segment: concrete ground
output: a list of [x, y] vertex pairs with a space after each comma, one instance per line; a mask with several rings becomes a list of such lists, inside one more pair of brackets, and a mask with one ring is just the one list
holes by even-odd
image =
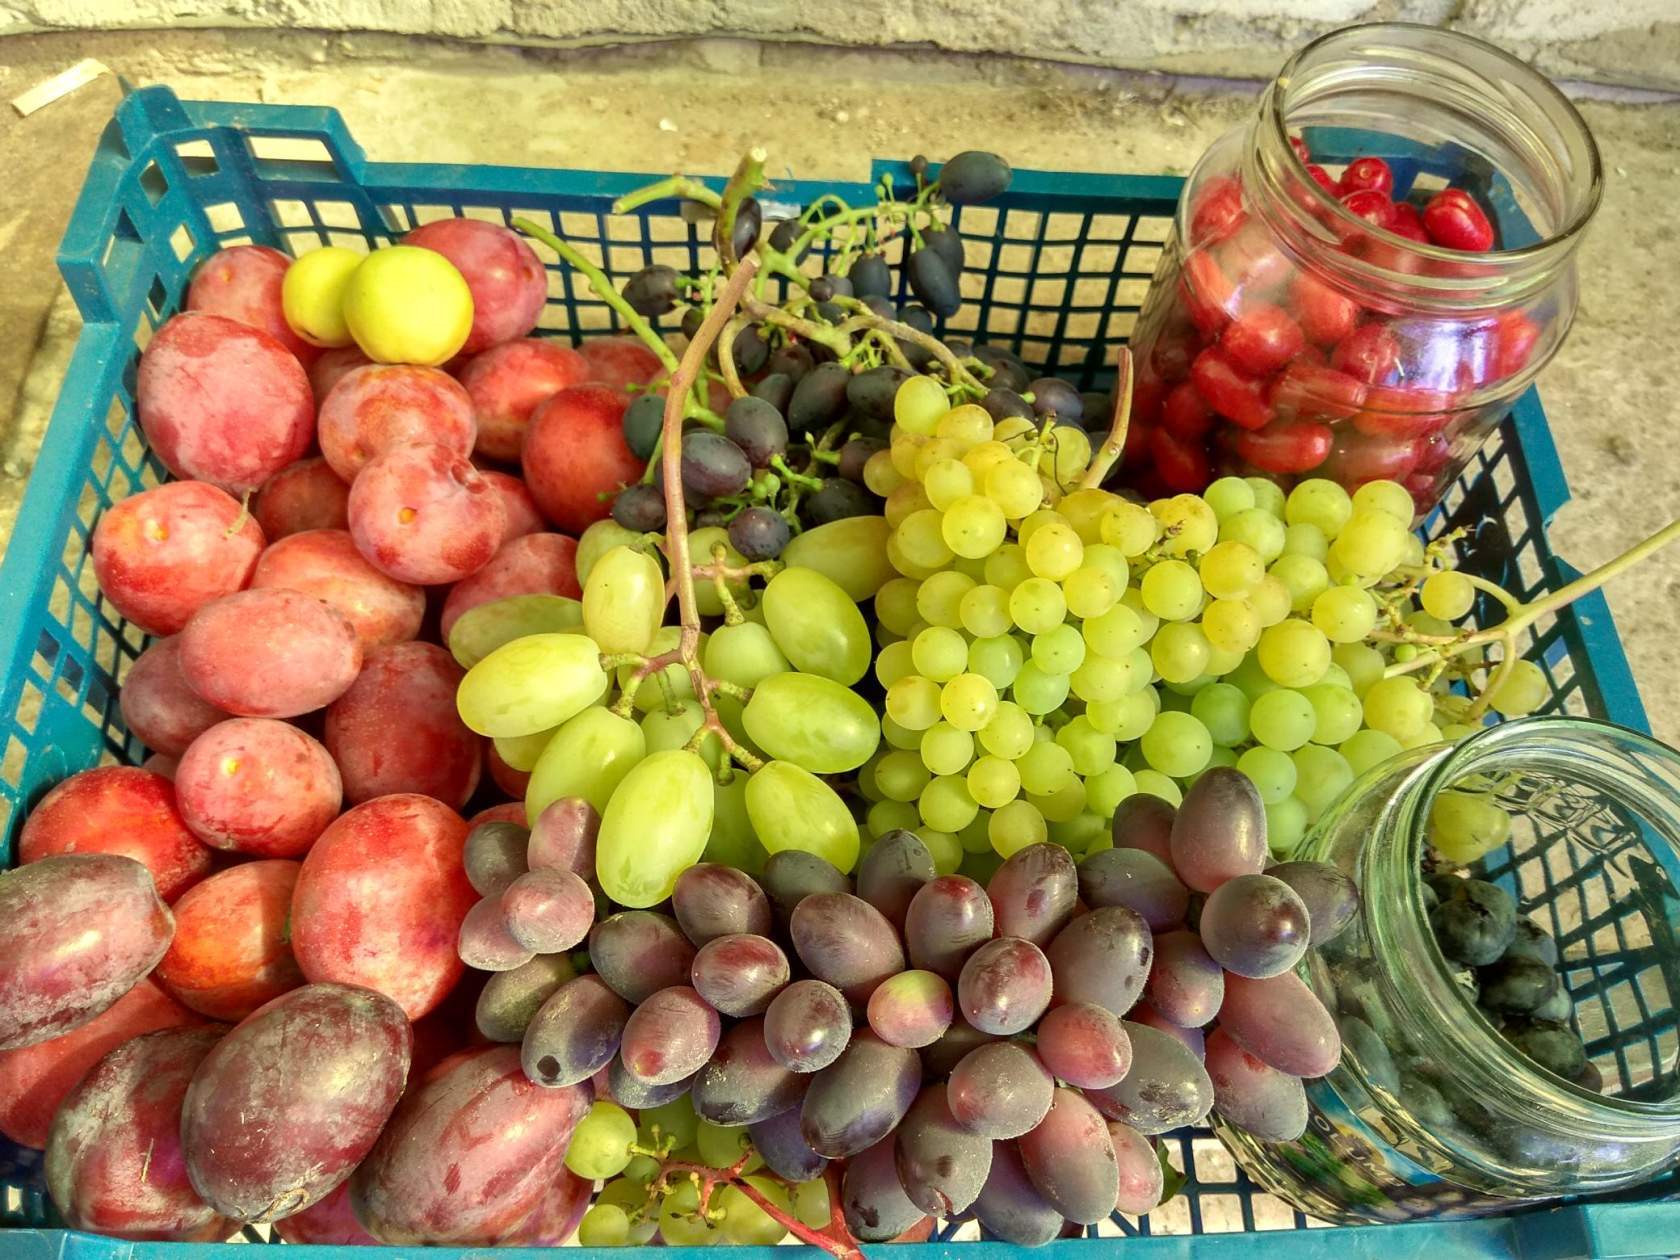
[[[1183, 173], [1209, 142], [1247, 113], [1255, 85], [1128, 74], [991, 57], [871, 52], [718, 40], [645, 44], [622, 50], [520, 50], [378, 36], [188, 31], [166, 33], [26, 36], [0, 40], [0, 95], [6, 99], [85, 56], [97, 57], [135, 83], [168, 82], [183, 96], [336, 106], [373, 158], [723, 173], [753, 143], [770, 148], [773, 169], [808, 177], [865, 178], [870, 158], [988, 147], [1026, 168]], [[1551, 529], [1557, 550], [1582, 569], [1596, 566], [1680, 514], [1680, 450], [1669, 392], [1680, 361], [1680, 101], [1581, 103], [1604, 154], [1608, 179], [1605, 203], [1581, 257], [1582, 304], [1574, 334], [1542, 380], [1542, 391], [1575, 497]], [[12, 284], [0, 288], [0, 530], [8, 530], [78, 323], [52, 272], [51, 255], [99, 130], [119, 93], [109, 76], [30, 117], [0, 125], [0, 240]], [[1673, 611], [1680, 603], [1680, 548], [1613, 585], [1610, 600], [1658, 735], [1680, 743], [1680, 643]]]

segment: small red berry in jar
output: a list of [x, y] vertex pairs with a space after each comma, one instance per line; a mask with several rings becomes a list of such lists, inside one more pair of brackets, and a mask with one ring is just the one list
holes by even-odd
[[1387, 162], [1377, 157], [1362, 157], [1348, 164], [1344, 171], [1339, 184], [1341, 192], [1346, 193], [1362, 190], [1374, 191], [1383, 195], [1385, 199], [1391, 195], [1394, 185], [1394, 178], [1392, 170]]
[[1194, 245], [1210, 245], [1228, 238], [1246, 219], [1239, 182], [1234, 177], [1226, 177], [1211, 182], [1199, 197], [1191, 215], [1190, 243]]
[[1429, 237], [1423, 226], [1421, 215], [1417, 208], [1409, 202], [1398, 202], [1393, 205], [1393, 220], [1389, 226], [1391, 232], [1421, 243], [1429, 243]]
[[1481, 207], [1470, 194], [1461, 189], [1449, 188], [1436, 193], [1426, 205], [1421, 216], [1423, 227], [1433, 242], [1444, 247], [1469, 252], [1486, 252], [1493, 249], [1495, 241], [1493, 227]]
[[1370, 321], [1356, 328], [1337, 344], [1331, 356], [1331, 366], [1369, 385], [1381, 384], [1399, 365], [1400, 349], [1398, 340], [1386, 326]]
[[1235, 440], [1235, 449], [1240, 457], [1264, 472], [1275, 474], [1294, 474], [1307, 472], [1322, 464], [1330, 452], [1333, 434], [1328, 426], [1314, 422], [1301, 420], [1278, 420], [1257, 431], [1241, 433]]
[[1163, 428], [1152, 432], [1149, 447], [1155, 470], [1167, 487], [1175, 493], [1197, 492], [1206, 486], [1211, 479], [1209, 460], [1200, 442], [1184, 442]]
[[1353, 377], [1322, 364], [1313, 363], [1303, 356], [1289, 364], [1269, 386], [1268, 399], [1278, 416], [1333, 421], [1346, 419], [1357, 414], [1365, 403], [1367, 386]]
[[1495, 367], [1497, 379], [1517, 374], [1527, 365], [1539, 340], [1541, 330], [1538, 324], [1522, 312], [1513, 310], [1502, 313], [1497, 319], [1497, 331]]
[[1214, 411], [1243, 428], [1258, 429], [1270, 421], [1273, 414], [1271, 406], [1267, 401], [1263, 382], [1242, 374], [1218, 348], [1211, 348], [1201, 352], [1192, 364], [1191, 380], [1199, 394]]
[[1290, 146], [1299, 159], [1304, 163], [1310, 163], [1312, 159], [1311, 151], [1305, 140], [1298, 136], [1289, 136], [1289, 142]]
[[1235, 292], [1231, 283], [1211, 254], [1201, 251], [1192, 251], [1186, 258], [1179, 284], [1179, 294], [1183, 307], [1198, 330], [1205, 336], [1216, 335], [1230, 319], [1228, 312], [1235, 303]]
[[1192, 359], [1199, 348], [1199, 341], [1188, 328], [1163, 332], [1150, 353], [1149, 366], [1163, 383], [1172, 383], [1187, 380]]
[[1291, 291], [1291, 302], [1296, 320], [1308, 340], [1318, 344], [1332, 344], [1345, 338], [1356, 325], [1360, 308], [1354, 300], [1339, 293], [1330, 286], [1303, 272], [1297, 276]]
[[1239, 370], [1251, 376], [1265, 376], [1279, 370], [1303, 348], [1305, 340], [1301, 327], [1280, 307], [1267, 303], [1249, 306], [1226, 330], [1221, 340], [1221, 348]]
[[1339, 196], [1340, 192], [1336, 179], [1327, 172], [1321, 165], [1308, 163], [1305, 168], [1310, 178], [1328, 193], [1334, 196]]
[[1399, 480], [1411, 472], [1417, 461], [1416, 448], [1404, 439], [1372, 436], [1340, 425], [1335, 431], [1331, 448], [1320, 469], [1320, 475], [1334, 479], [1345, 487], [1355, 487], [1374, 480]]
[[1390, 228], [1394, 218], [1394, 206], [1386, 194], [1368, 189], [1361, 189], [1341, 194], [1340, 200], [1344, 207], [1355, 216], [1378, 228]]
[[1166, 396], [1161, 406], [1161, 427], [1183, 441], [1200, 441], [1215, 424], [1215, 415], [1194, 387], [1187, 382], [1175, 386]]

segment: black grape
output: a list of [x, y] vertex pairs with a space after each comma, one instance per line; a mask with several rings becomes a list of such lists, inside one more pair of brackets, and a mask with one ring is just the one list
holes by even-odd
[[992, 369], [992, 376], [988, 379], [991, 386], [1008, 390], [1018, 394], [1027, 390], [1033, 377], [1031, 373], [1017, 355], [1005, 347], [980, 342], [972, 347], [972, 354]]
[[729, 523], [727, 531], [731, 545], [749, 562], [768, 560], [778, 557], [791, 539], [791, 530], [785, 517], [773, 508], [755, 504], [740, 511]]
[[662, 989], [638, 1005], [623, 1025], [620, 1052], [627, 1072], [650, 1085], [670, 1084], [693, 1076], [711, 1057], [721, 1037], [721, 1019], [693, 988], [685, 984]]
[[630, 403], [625, 411], [621, 422], [626, 442], [631, 451], [637, 458], [645, 460], [652, 456], [663, 426], [665, 398], [650, 394], [645, 394]]
[[746, 486], [751, 477], [751, 465], [743, 451], [726, 437], [701, 428], [685, 434], [682, 441], [681, 473], [684, 490], [701, 501], [736, 494]]
[[537, 1084], [550, 1087], [564, 1087], [585, 1081], [614, 1058], [631, 1011], [629, 1005], [597, 976], [585, 974], [561, 986], [544, 1003], [531, 1020], [522, 1039], [521, 1062], [527, 1077]]
[[1111, 828], [1112, 845], [1116, 849], [1137, 849], [1151, 854], [1165, 864], [1172, 865], [1171, 836], [1177, 811], [1170, 803], [1151, 794], [1136, 793], [1121, 801], [1112, 819]]
[[967, 1055], [979, 1047], [997, 1042], [999, 1037], [975, 1029], [957, 1012], [950, 1025], [937, 1041], [921, 1049], [924, 1072], [928, 1078], [947, 1077]]
[[910, 374], [892, 364], [884, 364], [851, 376], [847, 384], [847, 401], [854, 410], [875, 419], [889, 421], [893, 418], [893, 401], [900, 386]]
[[693, 339], [698, 333], [705, 320], [705, 313], [697, 307], [692, 306], [685, 309], [680, 319], [680, 328], [685, 337]]
[[1013, 174], [1009, 165], [1000, 155], [983, 151], [963, 151], [943, 164], [938, 181], [941, 194], [949, 204], [960, 205], [986, 201], [996, 197], [1008, 188]]
[[885, 259], [879, 254], [863, 254], [853, 262], [847, 274], [855, 296], [863, 298], [873, 295], [885, 297], [890, 296], [892, 289], [892, 279], [891, 270]]
[[[738, 204], [730, 238], [731, 254], [734, 259], [745, 258], [757, 241], [762, 225], [762, 209], [756, 198], [746, 197]], [[714, 248], [721, 250], [721, 234], [714, 229]], [[719, 219], [716, 229], [721, 229], [723, 221]]]
[[819, 302], [827, 302], [836, 297], [851, 297], [855, 295], [852, 283], [847, 277], [827, 272], [813, 280], [810, 289], [811, 296]]
[[962, 300], [957, 281], [942, 257], [929, 247], [911, 251], [907, 263], [907, 273], [911, 289], [923, 304], [936, 315], [948, 318], [960, 309]]
[[696, 1074], [690, 1091], [697, 1115], [715, 1125], [736, 1126], [756, 1123], [797, 1108], [813, 1077], [794, 1073], [774, 1061], [765, 1046], [762, 1019], [747, 1019], [737, 1024], [724, 1035], [708, 1062]]
[[886, 1243], [923, 1219], [924, 1213], [905, 1194], [897, 1173], [894, 1137], [889, 1133], [848, 1161], [842, 1181], [841, 1205], [848, 1228], [857, 1240], [868, 1243]]
[[779, 412], [783, 412], [791, 399], [795, 383], [793, 377], [783, 372], [771, 372], [749, 387], [749, 396], [765, 401]]
[[829, 424], [843, 412], [846, 406], [846, 393], [851, 374], [848, 369], [837, 363], [824, 363], [813, 368], [798, 381], [787, 411], [790, 431], [800, 433], [816, 430]]
[[[934, 321], [927, 309], [921, 305], [912, 303], [899, 309], [897, 321], [925, 334], [932, 334]], [[932, 352], [916, 342], [899, 339], [898, 344], [902, 353], [913, 368], [922, 369], [934, 358]]]
[[1034, 394], [1033, 409], [1041, 418], [1053, 417], [1058, 420], [1077, 424], [1082, 419], [1083, 405], [1079, 392], [1071, 385], [1056, 377], [1041, 377], [1030, 382], [1028, 390]]
[[920, 1091], [922, 1077], [919, 1057], [914, 1050], [890, 1046], [865, 1029], [854, 1036], [840, 1058], [814, 1076], [802, 1104], [802, 1133], [814, 1150], [830, 1158], [850, 1158], [890, 1134], [899, 1123]]
[[1111, 422], [1114, 404], [1111, 395], [1092, 391], [1082, 391], [1080, 395], [1083, 424], [1093, 432], [1105, 431]]
[[901, 1185], [908, 1197], [928, 1214], [948, 1217], [966, 1211], [978, 1196], [990, 1166], [991, 1140], [969, 1131], [956, 1121], [947, 1102], [945, 1088], [936, 1084], [923, 1089], [896, 1130], [896, 1164]]
[[634, 910], [618, 913], [598, 923], [591, 931], [588, 944], [590, 962], [601, 980], [628, 1002], [639, 1003], [659, 990], [688, 982], [696, 952], [675, 921], [666, 915], [644, 910]]
[[962, 274], [966, 263], [964, 248], [960, 234], [949, 228], [938, 227], [922, 233], [923, 245], [938, 255], [953, 278], [958, 277]]
[[465, 965], [482, 971], [501, 972], [512, 970], [531, 961], [535, 952], [512, 935], [498, 898], [487, 898], [472, 906], [464, 918], [458, 931], [457, 954]]
[[826, 478], [820, 488], [803, 501], [804, 512], [814, 524], [825, 524], [837, 520], [858, 516], [877, 515], [880, 510], [880, 501], [858, 483], [839, 477]]
[[811, 1149], [800, 1131], [800, 1110], [796, 1107], [747, 1126], [753, 1145], [770, 1171], [793, 1182], [805, 1182], [821, 1176], [829, 1161]]
[[934, 862], [926, 846], [918, 836], [908, 830], [894, 829], [882, 834], [863, 856], [857, 868], [857, 895], [872, 904], [901, 932], [910, 902], [923, 885], [936, 877]]
[[622, 489], [614, 498], [611, 510], [612, 519], [623, 528], [639, 533], [663, 530], [668, 519], [663, 493], [652, 485], [635, 484]]
[[725, 436], [740, 448], [755, 468], [767, 467], [775, 456], [784, 454], [788, 445], [788, 431], [786, 421], [778, 408], [760, 397], [749, 395], [732, 401], [725, 413]]
[[1290, 1141], [1303, 1136], [1308, 1118], [1308, 1105], [1301, 1079], [1272, 1068], [1244, 1049], [1221, 1028], [1207, 1037], [1205, 1064], [1214, 1092], [1214, 1105], [1221, 1118], [1266, 1141]]
[[[785, 253], [792, 249], [805, 230], [804, 226], [796, 219], [783, 219], [776, 222], [770, 234], [769, 241], [773, 248], [780, 252]], [[797, 264], [809, 255], [811, 245], [807, 244], [790, 260]]]
[[674, 268], [661, 264], [656, 264], [641, 269], [628, 278], [622, 289], [623, 297], [637, 313], [647, 317], [656, 317], [667, 313], [675, 308], [678, 298], [678, 277]]
[[743, 376], [755, 373], [763, 367], [769, 355], [769, 348], [763, 332], [756, 328], [749, 327], [740, 330], [731, 342], [731, 353], [738, 373]]
[[973, 1212], [987, 1231], [1006, 1242], [1029, 1247], [1044, 1245], [1060, 1236], [1066, 1218], [1034, 1187], [1027, 1174], [1016, 1143], [1007, 1141], [993, 1142], [991, 1161], [986, 1181], [973, 1205]]

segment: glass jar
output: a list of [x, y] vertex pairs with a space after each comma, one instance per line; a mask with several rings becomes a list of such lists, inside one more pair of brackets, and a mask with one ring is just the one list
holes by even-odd
[[[1263, 1143], [1226, 1124], [1218, 1134], [1256, 1181], [1309, 1214], [1340, 1222], [1391, 1221], [1508, 1212], [1516, 1203], [1624, 1188], [1649, 1179], [1680, 1159], [1680, 754], [1631, 731], [1581, 718], [1537, 718], [1497, 725], [1459, 745], [1415, 748], [1366, 773], [1314, 827], [1300, 856], [1334, 863], [1359, 883], [1362, 909], [1346, 932], [1309, 958], [1302, 974], [1337, 1020], [1344, 1040], [1340, 1066], [1309, 1085], [1310, 1126], [1297, 1142]], [[1536, 1026], [1525, 1018], [1491, 1016], [1474, 1001], [1475, 974], [1448, 961], [1431, 930], [1423, 868], [1432, 837], [1461, 847], [1469, 834], [1498, 841], [1508, 818], [1510, 838], [1474, 861], [1472, 873], [1511, 892], [1519, 911], [1550, 934], [1558, 949], [1557, 971], [1570, 1000], [1552, 1011], [1583, 1043], [1587, 1067], [1572, 1081], [1543, 1068], [1508, 1039]]]
[[[1527, 65], [1474, 38], [1433, 27], [1381, 23], [1339, 30], [1304, 47], [1264, 91], [1252, 120], [1216, 141], [1192, 171], [1131, 342], [1136, 356], [1132, 429], [1122, 470], [1148, 493], [1196, 491], [1225, 474], [1332, 477], [1350, 490], [1377, 477], [1402, 481], [1423, 512], [1431, 507], [1561, 343], [1578, 306], [1575, 254], [1602, 193], [1599, 153], [1582, 117], [1553, 85]], [[1450, 206], [1448, 188], [1467, 192], [1479, 209]]]

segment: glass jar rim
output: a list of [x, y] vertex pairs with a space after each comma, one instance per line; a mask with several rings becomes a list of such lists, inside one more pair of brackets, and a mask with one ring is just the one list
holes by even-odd
[[[1536, 738], [1601, 740], [1611, 734], [1642, 754], [1671, 762], [1680, 774], [1680, 754], [1642, 733], [1597, 719], [1559, 716], [1518, 719], [1491, 726], [1422, 763], [1408, 779], [1400, 822], [1402, 842], [1388, 849], [1384, 875], [1394, 878], [1405, 899], [1405, 919], [1414, 948], [1421, 947], [1436, 991], [1451, 991], [1458, 1010], [1478, 1015], [1478, 1036], [1467, 1046], [1468, 1038], [1455, 1038], [1454, 1049], [1470, 1051], [1490, 1082], [1539, 1081], [1547, 1088], [1549, 1104], [1568, 1109], [1587, 1122], [1611, 1124], [1619, 1129], [1653, 1121], [1680, 1124], [1680, 1089], [1664, 1100], [1646, 1101], [1599, 1094], [1542, 1070], [1490, 1027], [1452, 975], [1454, 969], [1441, 951], [1431, 931], [1416, 873], [1425, 847], [1430, 808], [1437, 795], [1504, 754], [1512, 743]], [[1570, 767], [1591, 782], [1593, 762], [1577, 757]]]
[[[1334, 216], [1347, 229], [1375, 235], [1386, 243], [1441, 264], [1484, 264], [1509, 266], [1533, 262], [1572, 249], [1593, 218], [1603, 197], [1603, 167], [1599, 149], [1588, 125], [1574, 104], [1545, 76], [1499, 47], [1471, 35], [1424, 24], [1396, 22], [1359, 24], [1330, 31], [1298, 49], [1276, 74], [1275, 89], [1267, 94], [1266, 122], [1275, 142], [1280, 145], [1291, 174], [1322, 209]], [[1360, 219], [1309, 175], [1306, 162], [1290, 144], [1286, 103], [1291, 82], [1312, 59], [1343, 43], [1377, 41], [1391, 31], [1397, 40], [1425, 36], [1460, 45], [1499, 62], [1530, 98], [1555, 105], [1578, 132], [1587, 157], [1587, 185], [1570, 218], [1556, 230], [1530, 244], [1482, 252], [1464, 251], [1410, 239]]]

